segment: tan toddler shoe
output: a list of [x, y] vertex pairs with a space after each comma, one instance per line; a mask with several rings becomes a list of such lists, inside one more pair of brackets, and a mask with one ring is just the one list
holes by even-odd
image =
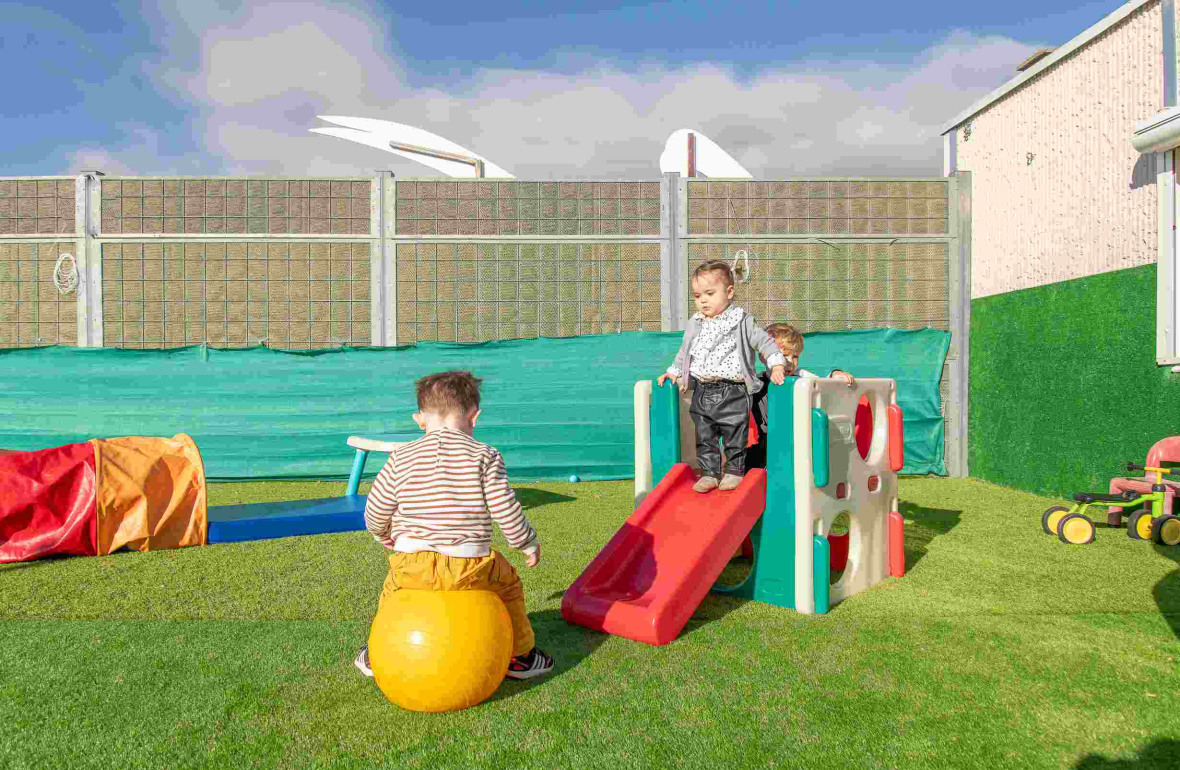
[[723, 491], [727, 491], [735, 489], [740, 485], [743, 477], [736, 475], [726, 473], [721, 480], [718, 486], [719, 489]]
[[717, 479], [711, 476], [702, 476], [693, 486], [693, 491], [700, 493], [707, 493], [718, 487], [718, 483]]

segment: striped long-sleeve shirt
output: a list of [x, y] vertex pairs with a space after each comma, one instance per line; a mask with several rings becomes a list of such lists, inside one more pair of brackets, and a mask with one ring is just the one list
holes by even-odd
[[527, 519], [509, 484], [503, 459], [497, 450], [459, 431], [444, 428], [429, 432], [422, 438], [399, 448], [391, 454], [375, 480], [366, 502], [365, 517], [367, 530], [384, 546], [405, 552], [432, 550], [452, 556], [481, 557], [491, 554], [492, 522], [497, 524], [511, 547], [530, 553], [538, 548], [537, 534]]

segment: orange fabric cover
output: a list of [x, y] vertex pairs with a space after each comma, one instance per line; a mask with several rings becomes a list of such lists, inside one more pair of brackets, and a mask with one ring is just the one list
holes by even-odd
[[154, 437], [126, 437], [110, 439], [93, 439], [96, 461], [97, 555], [107, 555], [123, 547], [141, 551], [158, 550], [207, 544], [207, 494], [203, 464], [195, 442], [187, 434], [178, 434], [171, 439]]

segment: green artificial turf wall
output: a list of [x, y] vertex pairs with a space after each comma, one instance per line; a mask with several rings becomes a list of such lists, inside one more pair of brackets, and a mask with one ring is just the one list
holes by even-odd
[[1156, 267], [1149, 265], [973, 300], [971, 309], [969, 470], [972, 477], [1044, 495], [1066, 497], [1077, 491], [1106, 492], [1109, 478], [1126, 474], [1126, 461], [1143, 462], [1150, 446], [1162, 437], [1180, 434], [1180, 376], [1155, 363], [1156, 303]]

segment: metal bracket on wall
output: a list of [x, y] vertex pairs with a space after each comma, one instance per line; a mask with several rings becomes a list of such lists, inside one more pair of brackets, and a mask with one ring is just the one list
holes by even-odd
[[672, 283], [673, 295], [673, 330], [683, 330], [687, 327], [689, 316], [687, 300], [689, 292], [688, 279], [688, 263], [689, 257], [688, 238], [688, 178], [678, 178], [673, 188], [677, 192], [672, 204], [675, 210], [675, 242]]
[[397, 306], [394, 250], [396, 185], [393, 172], [381, 170], [373, 180], [371, 187], [371, 225], [374, 236], [370, 259], [370, 333], [371, 345], [379, 347], [397, 345]]
[[971, 253], [971, 172], [955, 171], [948, 178], [949, 247], [948, 296], [952, 342], [948, 357], [950, 368], [950, 401], [947, 406], [946, 430], [951, 454], [947, 459], [948, 472], [951, 477], [965, 477], [969, 475], [969, 403], [970, 347]]
[[83, 171], [77, 176], [75, 184], [75, 224], [76, 246], [75, 262], [78, 275], [76, 291], [77, 309], [77, 347], [103, 347], [102, 283], [102, 265], [100, 237], [101, 205], [101, 189], [100, 178], [105, 175], [99, 171]]
[[663, 175], [661, 187], [660, 226], [660, 279], [661, 331], [669, 331], [677, 329], [676, 320], [676, 268], [680, 246], [677, 230], [679, 208], [677, 202], [679, 173], [675, 172], [668, 172]]

